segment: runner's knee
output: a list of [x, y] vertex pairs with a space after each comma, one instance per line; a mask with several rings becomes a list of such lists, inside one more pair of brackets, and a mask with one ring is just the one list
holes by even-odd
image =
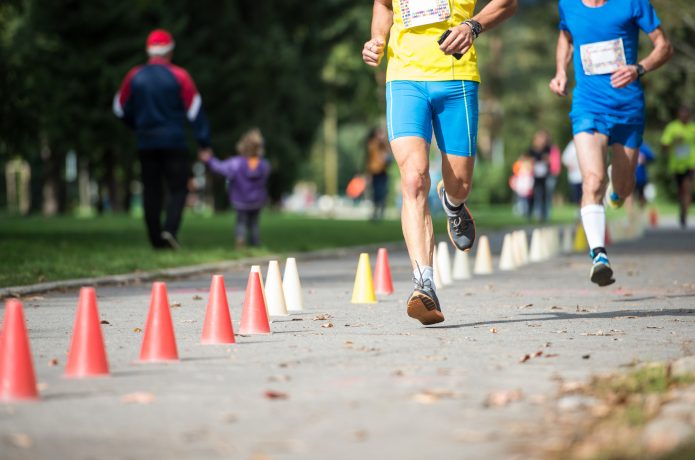
[[427, 195], [431, 184], [430, 181], [429, 172], [411, 171], [413, 172], [406, 172], [402, 174], [401, 182], [403, 195], [404, 199], [417, 199]]

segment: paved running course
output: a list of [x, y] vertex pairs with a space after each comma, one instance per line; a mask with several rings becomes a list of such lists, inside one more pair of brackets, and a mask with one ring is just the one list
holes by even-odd
[[[390, 254], [397, 294], [368, 307], [349, 303], [358, 256], [332, 261], [299, 261], [307, 311], [272, 322], [272, 336], [238, 337], [234, 346], [199, 346], [210, 276], [168, 283], [173, 315], [181, 363], [152, 365], [136, 364], [142, 336], [149, 300], [149, 285], [98, 288], [99, 304], [113, 377], [80, 381], [62, 379], [78, 292], [53, 293], [24, 301], [42, 402], [0, 407], [0, 459], [66, 459], [115, 458], [121, 459], [234, 458], [244, 459], [467, 458], [524, 458], [517, 446], [533, 441], [528, 434], [543, 417], [542, 400], [555, 396], [559, 379], [578, 380], [637, 361], [668, 360], [695, 353], [695, 233], [660, 229], [640, 241], [618, 244], [609, 249], [619, 282], [602, 290], [588, 283], [588, 258], [584, 255], [563, 256], [511, 272], [477, 278], [440, 291], [447, 322], [425, 329], [404, 315], [404, 298], [408, 293], [410, 273], [405, 253]], [[247, 272], [225, 273], [237, 331]], [[521, 399], [498, 408], [484, 404], [490, 393], [520, 390]], [[520, 364], [520, 357], [539, 351], [544, 354]], [[130, 403], [124, 396], [139, 392], [146, 393]], [[313, 320], [318, 315], [331, 315], [328, 320]], [[267, 391], [287, 398], [268, 398]]]

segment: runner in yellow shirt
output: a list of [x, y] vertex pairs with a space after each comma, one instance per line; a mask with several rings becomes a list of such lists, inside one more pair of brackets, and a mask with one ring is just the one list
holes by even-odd
[[401, 220], [404, 236], [414, 271], [414, 289], [407, 302], [407, 314], [427, 325], [444, 321], [433, 281], [433, 228], [427, 201], [430, 185], [428, 155], [433, 131], [442, 154], [442, 180], [436, 187], [448, 218], [448, 233], [454, 245], [461, 250], [470, 250], [475, 240], [475, 222], [465, 203], [471, 188], [477, 140], [479, 74], [473, 41], [480, 35], [513, 15], [517, 5], [517, 0], [492, 0], [474, 16], [476, 0], [374, 0], [370, 39], [364, 44], [362, 55], [366, 64], [376, 67], [383, 58], [388, 38], [388, 59], [386, 93], [388, 134], [393, 153], [400, 170], [403, 201]]
[[692, 194], [693, 175], [695, 168], [695, 122], [691, 121], [691, 113], [689, 107], [683, 106], [679, 108], [677, 119], [672, 121], [666, 126], [661, 139], [662, 146], [669, 159], [668, 165], [669, 171], [674, 177], [677, 183], [680, 208], [680, 224], [682, 228], [687, 228], [687, 216]]

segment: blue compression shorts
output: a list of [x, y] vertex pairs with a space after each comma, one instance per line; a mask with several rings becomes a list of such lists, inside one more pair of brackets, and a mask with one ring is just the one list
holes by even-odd
[[608, 145], [619, 144], [629, 148], [637, 149], [642, 145], [644, 126], [644, 122], [639, 120], [616, 117], [606, 114], [600, 114], [585, 112], [581, 112], [577, 113], [573, 111], [570, 117], [572, 122], [573, 135], [583, 132], [593, 133], [597, 132], [608, 136]]
[[439, 148], [443, 153], [460, 156], [475, 156], [477, 140], [478, 116], [478, 82], [457, 80], [445, 81], [413, 81], [397, 80], [387, 82], [386, 89], [387, 111], [386, 115], [389, 140], [391, 141], [400, 137], [413, 136], [423, 138], [430, 144], [433, 130]]

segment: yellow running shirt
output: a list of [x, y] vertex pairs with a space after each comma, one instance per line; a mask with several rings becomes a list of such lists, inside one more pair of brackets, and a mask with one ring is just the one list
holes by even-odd
[[[439, 49], [438, 38], [448, 29], [459, 24], [473, 16], [476, 0], [393, 0], [393, 23], [390, 32], [387, 55], [388, 59], [387, 80], [436, 81], [463, 80], [480, 81], [475, 49], [473, 46], [459, 61], [450, 55], [446, 55]], [[447, 20], [421, 25], [413, 25], [413, 11], [417, 12], [417, 8], [428, 3], [440, 6], [445, 12], [448, 5], [450, 16]], [[411, 27], [407, 29], [404, 23], [404, 19]]]

